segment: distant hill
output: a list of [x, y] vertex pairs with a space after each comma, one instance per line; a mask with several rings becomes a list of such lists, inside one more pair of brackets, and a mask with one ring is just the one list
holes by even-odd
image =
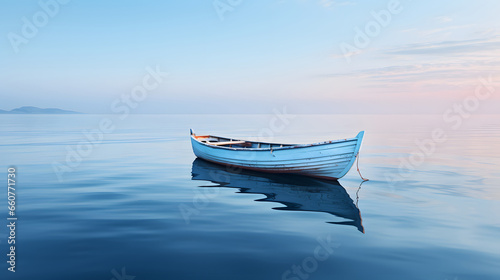
[[19, 108], [18, 108], [10, 110], [11, 111], [0, 110], [0, 114], [81, 114], [83, 113], [72, 111], [59, 109], [57, 108], [41, 108], [30, 106], [24, 106]]

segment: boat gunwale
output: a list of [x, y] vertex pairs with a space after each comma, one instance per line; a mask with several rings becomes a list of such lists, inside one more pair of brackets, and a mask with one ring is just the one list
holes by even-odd
[[244, 148], [246, 147], [239, 148], [223, 146], [218, 146], [212, 145], [202, 142], [195, 137], [194, 133], [191, 133], [191, 139], [207, 147], [214, 148], [239, 151], [267, 151], [274, 150], [272, 151], [280, 150], [302, 148], [306, 148], [345, 142], [358, 141], [358, 137], [335, 140], [329, 140], [321, 142], [318, 142], [310, 144], [293, 144], [275, 143], [254, 141], [250, 141], [217, 136], [213, 135], [205, 135], [209, 137], [229, 139], [232, 141], [243, 141], [251, 143], [257, 143], [269, 145], [286, 145], [288, 146], [278, 147], [252, 148]]

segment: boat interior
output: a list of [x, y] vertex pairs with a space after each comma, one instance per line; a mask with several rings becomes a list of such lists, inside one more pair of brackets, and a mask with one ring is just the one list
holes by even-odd
[[203, 143], [215, 146], [229, 147], [238, 148], [275, 149], [279, 148], [297, 146], [293, 144], [266, 143], [264, 142], [245, 141], [228, 138], [221, 137], [209, 135], [198, 136], [193, 133], [193, 137], [197, 140]]

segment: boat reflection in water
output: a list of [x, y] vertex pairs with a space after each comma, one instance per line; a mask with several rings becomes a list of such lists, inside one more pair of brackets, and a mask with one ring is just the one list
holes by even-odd
[[336, 181], [329, 181], [294, 175], [272, 174], [243, 170], [235, 167], [224, 166], [205, 161], [201, 159], [197, 159], [193, 162], [192, 171], [192, 180], [210, 181], [217, 184], [215, 187], [221, 187], [236, 188], [240, 190], [240, 193], [262, 194], [267, 197], [256, 201], [278, 202], [286, 206], [273, 208], [277, 210], [306, 211], [321, 212], [328, 213], [347, 220], [340, 222], [328, 222], [328, 223], [354, 226], [360, 231], [364, 233], [361, 216], [359, 210], [344, 188]]

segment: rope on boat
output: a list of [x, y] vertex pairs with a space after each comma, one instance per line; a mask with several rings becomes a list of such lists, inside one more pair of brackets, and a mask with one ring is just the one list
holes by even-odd
[[356, 154], [356, 159], [357, 163], [356, 161], [357, 166], [357, 170], [360, 176], [363, 181], [369, 181], [369, 179], [364, 178], [361, 174], [359, 168], [359, 151], [357, 155]]

